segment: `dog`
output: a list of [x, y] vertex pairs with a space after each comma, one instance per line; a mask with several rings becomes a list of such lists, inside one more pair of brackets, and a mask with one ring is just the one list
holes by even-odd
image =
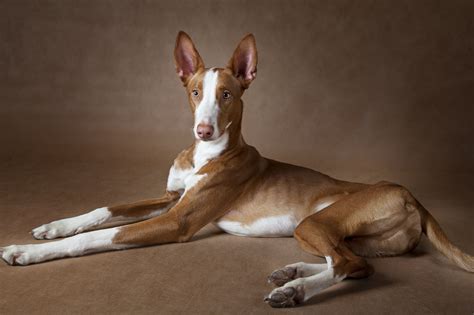
[[[303, 250], [326, 259], [326, 264], [295, 263], [274, 271], [267, 279], [277, 287], [263, 300], [273, 307], [287, 307], [303, 303], [321, 291], [347, 278], [363, 278], [373, 274], [373, 269], [363, 257], [375, 257], [401, 255], [415, 249], [423, 232], [435, 247], [456, 265], [469, 272], [474, 272], [474, 259], [453, 245], [433, 217], [406, 188], [394, 183], [382, 182], [372, 185], [338, 180], [313, 170], [280, 162], [262, 157], [255, 148], [246, 144], [241, 133], [243, 108], [242, 95], [256, 77], [257, 69], [257, 51], [255, 37], [250, 33], [240, 41], [226, 67], [222, 68], [207, 68], [189, 36], [181, 30], [177, 37], [174, 53], [177, 73], [185, 88], [194, 118], [193, 132], [196, 142], [177, 156], [170, 170], [164, 195], [160, 198], [123, 205], [99, 208], [85, 214], [52, 222], [33, 229], [32, 234], [37, 239], [65, 239], [41, 244], [13, 245], [1, 248], [0, 255], [9, 265], [26, 265], [68, 256], [79, 256], [90, 253], [131, 248], [141, 246], [190, 241], [194, 234], [207, 224], [213, 223], [225, 232], [240, 236], [263, 237], [281, 237], [294, 236]], [[105, 225], [114, 227], [99, 229]]]

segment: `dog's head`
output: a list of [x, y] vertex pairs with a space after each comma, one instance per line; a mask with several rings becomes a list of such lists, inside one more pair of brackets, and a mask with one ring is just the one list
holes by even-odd
[[194, 122], [193, 131], [196, 139], [204, 141], [213, 141], [222, 136], [233, 123], [240, 123], [242, 112], [242, 106], [241, 96], [256, 76], [257, 66], [257, 53], [255, 39], [251, 33], [241, 40], [225, 68], [205, 68], [204, 63], [188, 34], [181, 31], [177, 37], [174, 54], [177, 72], [185, 87], [189, 98], [189, 102], [194, 115]]

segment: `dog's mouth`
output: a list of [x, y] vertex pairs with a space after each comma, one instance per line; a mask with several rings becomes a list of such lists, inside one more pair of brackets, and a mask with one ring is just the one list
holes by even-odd
[[195, 134], [195, 136], [194, 134], [196, 140], [198, 140], [202, 142], [211, 142], [219, 140], [221, 138], [223, 134], [220, 134], [220, 135], [216, 137], [217, 136], [213, 136], [210, 138], [204, 138], [204, 139], [199, 137], [199, 136]]
[[195, 138], [195, 139], [200, 141], [203, 142], [211, 142], [216, 140], [219, 138], [213, 139], [202, 139], [198, 137]]
[[221, 144], [227, 142], [229, 138], [229, 133], [225, 128], [221, 133], [220, 131], [218, 136], [213, 135], [211, 138], [205, 139], [200, 138], [199, 136], [195, 134], [194, 136], [196, 140], [199, 140], [199, 142], [203, 142], [211, 144], [215, 143], [216, 144]]

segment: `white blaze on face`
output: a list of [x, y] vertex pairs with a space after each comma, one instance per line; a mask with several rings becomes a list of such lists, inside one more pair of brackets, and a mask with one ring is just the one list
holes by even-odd
[[203, 83], [203, 94], [202, 99], [195, 112], [195, 124], [193, 129], [195, 134], [195, 138], [199, 138], [197, 132], [197, 125], [202, 124], [212, 125], [214, 129], [214, 133], [211, 139], [216, 139], [220, 136], [218, 126], [218, 118], [219, 108], [218, 103], [216, 97], [216, 92], [218, 80], [218, 71], [211, 68], [205, 73]]

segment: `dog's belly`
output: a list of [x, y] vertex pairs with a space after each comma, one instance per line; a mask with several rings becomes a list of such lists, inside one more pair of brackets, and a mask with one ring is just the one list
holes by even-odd
[[261, 237], [279, 237], [292, 236], [295, 229], [299, 222], [299, 220], [292, 214], [283, 214], [279, 215], [258, 218], [247, 223], [248, 220], [230, 220], [225, 217], [215, 222], [216, 225], [227, 233], [240, 236]]
[[326, 208], [346, 194], [334, 195], [321, 198], [310, 204], [302, 203], [298, 205], [288, 203], [280, 204], [270, 202], [265, 208], [261, 206], [265, 203], [254, 202], [246, 204], [242, 207], [230, 211], [218, 220], [214, 222], [219, 228], [230, 234], [241, 236], [262, 237], [279, 237], [292, 236], [295, 229], [302, 220], [313, 213], [318, 212]]

